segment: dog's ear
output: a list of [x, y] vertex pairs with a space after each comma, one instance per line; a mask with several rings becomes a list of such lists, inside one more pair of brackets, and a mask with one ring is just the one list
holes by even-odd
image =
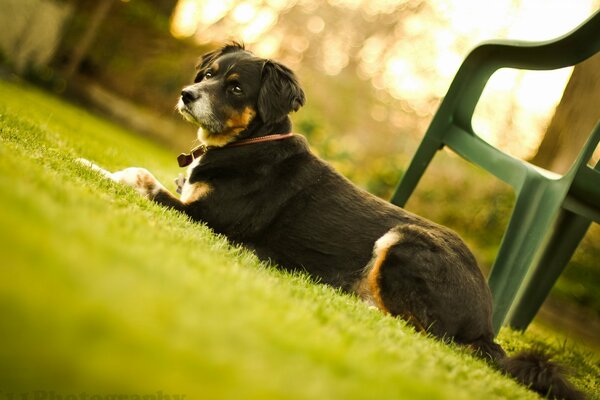
[[240, 51], [245, 51], [244, 45], [237, 42], [233, 42], [218, 49], [209, 52], [203, 55], [200, 60], [196, 67], [197, 75], [195, 81], [196, 83], [202, 80], [208, 68], [220, 57], [226, 54], [235, 52]]
[[280, 120], [291, 112], [296, 111], [305, 104], [305, 95], [294, 74], [290, 69], [279, 63], [267, 59], [263, 67], [261, 87], [259, 93], [257, 106], [259, 115], [264, 123], [275, 122]]

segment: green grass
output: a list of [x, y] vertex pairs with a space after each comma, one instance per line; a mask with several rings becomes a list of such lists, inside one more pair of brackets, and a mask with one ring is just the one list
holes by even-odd
[[[259, 262], [253, 255], [212, 234], [208, 228], [138, 197], [132, 191], [107, 181], [72, 160], [84, 156], [112, 170], [130, 166], [145, 166], [166, 184], [179, 172], [173, 155], [135, 135], [31, 87], [0, 80], [0, 397], [39, 390], [61, 393], [185, 394], [187, 399], [261, 399], [274, 398], [297, 399], [532, 399], [537, 397], [461, 349], [418, 334], [401, 321], [381, 314], [354, 298], [298, 275], [291, 275]], [[524, 335], [504, 330], [499, 339], [510, 352], [536, 345], [547, 347], [576, 374], [574, 382], [592, 398], [600, 399], [600, 372], [597, 356], [547, 333]]]

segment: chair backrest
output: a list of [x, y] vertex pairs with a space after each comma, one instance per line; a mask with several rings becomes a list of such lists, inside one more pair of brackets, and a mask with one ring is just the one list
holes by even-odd
[[493, 73], [501, 68], [510, 68], [536, 70], [550, 70], [572, 66], [589, 58], [600, 51], [600, 9], [571, 32], [555, 39], [542, 42], [532, 42], [501, 40], [485, 42], [474, 49], [466, 58], [456, 75], [440, 108], [440, 112], [444, 109], [452, 115], [453, 120], [463, 128], [473, 133], [471, 125], [473, 113], [487, 82]]
[[[510, 185], [518, 192], [528, 177], [536, 175], [550, 175], [547, 171], [543, 171], [492, 146], [475, 133], [472, 126], [472, 121], [474, 110], [491, 75], [500, 68], [509, 68], [539, 70], [549, 70], [571, 66], [587, 59], [600, 52], [600, 9], [571, 32], [555, 39], [541, 42], [531, 42], [500, 40], [486, 42], [476, 47], [465, 59], [459, 69], [439, 107], [409, 167], [390, 200], [395, 204], [403, 207], [437, 150], [447, 146], [462, 157], [486, 170]], [[556, 173], [550, 179], [561, 180], [563, 189], [567, 190], [575, 174], [571, 173], [562, 177]], [[570, 171], [577, 170], [580, 164], [575, 163]], [[590, 151], [587, 144], [582, 152]]]

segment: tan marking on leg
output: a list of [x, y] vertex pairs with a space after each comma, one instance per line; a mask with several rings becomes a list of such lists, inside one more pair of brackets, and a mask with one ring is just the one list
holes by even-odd
[[371, 303], [385, 313], [401, 318], [414, 327], [417, 332], [424, 333], [428, 331], [421, 322], [409, 311], [404, 311], [398, 314], [394, 314], [385, 306], [382, 295], [380, 286], [381, 274], [381, 266], [386, 259], [390, 249], [394, 245], [402, 239], [402, 235], [395, 231], [390, 231], [375, 242], [372, 260], [366, 268], [363, 277], [354, 285], [354, 292], [362, 299]]
[[201, 199], [207, 195], [212, 191], [212, 187], [208, 183], [204, 182], [195, 182], [192, 184], [185, 184], [182, 189], [182, 193], [180, 198], [181, 202], [185, 204], [189, 204], [197, 201]]
[[385, 305], [381, 291], [380, 283], [381, 277], [381, 266], [386, 258], [390, 248], [396, 242], [389, 242], [389, 245], [380, 250], [378, 255], [367, 277], [367, 282], [371, 298], [375, 303], [379, 309], [388, 314], [399, 317], [401, 318], [414, 327], [417, 332], [426, 333], [426, 329], [422, 324], [413, 314], [408, 311], [404, 311], [399, 314], [392, 313]]
[[371, 260], [364, 270], [363, 275], [354, 285], [353, 290], [359, 297], [368, 303], [385, 311], [386, 310], [381, 299], [381, 292], [377, 284], [376, 287], [376, 294], [373, 290], [373, 282], [377, 281], [377, 278], [381, 265], [387, 254], [388, 249], [400, 239], [400, 234], [394, 231], [389, 231], [377, 240], [374, 245], [373, 256]]
[[389, 250], [389, 246], [385, 248], [380, 250], [374, 263], [367, 277], [368, 286], [370, 291], [371, 297], [379, 309], [380, 309], [385, 313], [390, 314], [384, 303], [381, 295], [380, 278], [381, 266], [383, 262], [384, 262]]

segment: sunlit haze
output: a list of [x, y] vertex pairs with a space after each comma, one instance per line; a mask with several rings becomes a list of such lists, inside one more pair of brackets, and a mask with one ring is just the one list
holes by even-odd
[[[301, 0], [296, 1], [264, 0], [233, 1], [229, 0], [179, 0], [172, 17], [171, 32], [176, 38], [190, 38], [201, 44], [220, 43], [229, 40], [242, 41], [259, 56], [279, 58], [296, 70], [311, 66], [328, 76], [336, 76], [348, 69], [355, 71], [357, 79], [368, 80], [375, 90], [386, 93], [391, 100], [374, 105], [370, 113], [373, 119], [401, 126], [403, 118], [393, 111], [397, 107], [424, 117], [433, 113], [447, 89], [453, 76], [469, 50], [482, 41], [492, 39], [547, 40], [566, 33], [578, 25], [598, 7], [598, 1], [529, 0], [525, 1], [503, 0], [488, 2], [477, 0], [432, 0], [428, 2], [409, 0], [336, 0], [323, 1]], [[536, 150], [554, 109], [559, 102], [572, 69], [545, 72], [499, 71], [492, 78], [478, 107], [474, 122], [475, 129], [487, 140], [520, 157], [528, 157]]]

